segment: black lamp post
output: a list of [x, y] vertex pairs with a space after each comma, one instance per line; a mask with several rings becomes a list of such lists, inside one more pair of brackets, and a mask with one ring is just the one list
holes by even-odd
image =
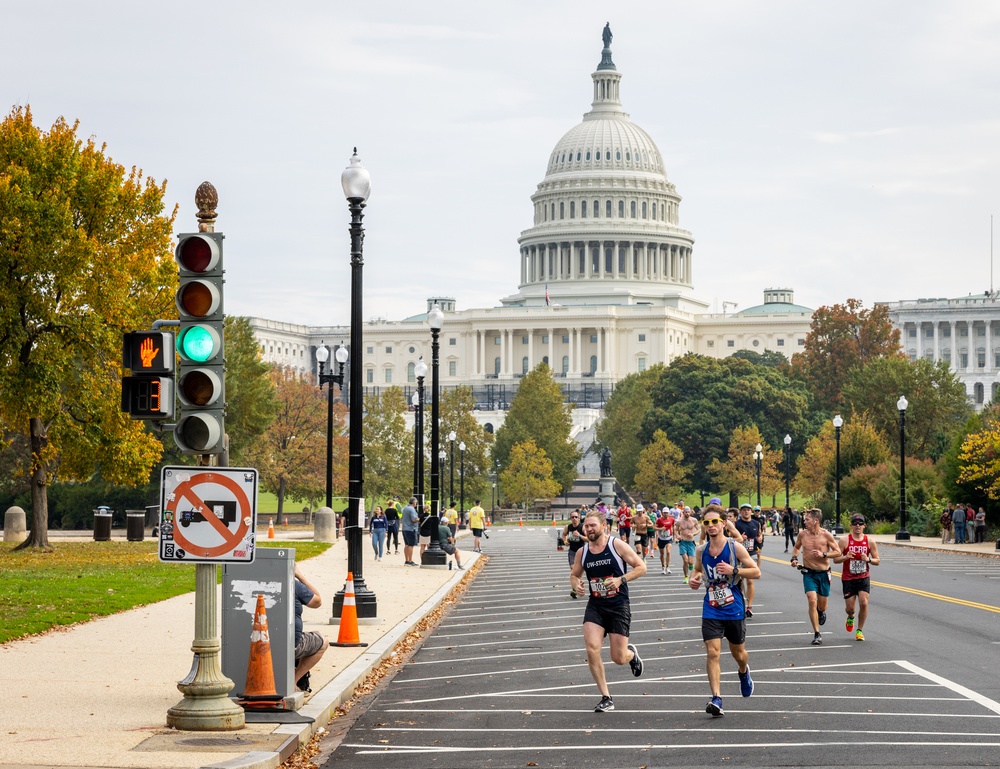
[[[342, 344], [338, 347], [335, 356], [339, 369], [337, 374], [329, 373], [324, 373], [325, 364], [330, 356], [329, 348], [322, 343], [316, 350], [315, 355], [319, 368], [319, 386], [322, 390], [323, 384], [327, 385], [328, 393], [327, 433], [326, 452], [326, 507], [332, 509], [332, 475], [333, 453], [333, 384], [337, 385], [341, 392], [343, 391], [344, 373], [344, 368], [349, 356], [348, 351]], [[336, 535], [339, 539], [339, 527], [335, 526]]]
[[455, 443], [457, 436], [455, 431], [450, 431], [448, 438], [450, 442], [450, 484], [449, 503], [454, 503], [455, 499], [454, 488], [455, 490], [454, 457]]
[[843, 529], [841, 525], [841, 511], [840, 488], [841, 471], [840, 452], [841, 431], [844, 421], [841, 415], [837, 413], [832, 420], [835, 430], [836, 453], [835, 458], [835, 533], [839, 534], [843, 533]]
[[756, 486], [757, 506], [760, 507], [761, 503], [761, 477], [763, 449], [762, 443], [756, 444], [754, 455], [753, 454], [756, 477]]
[[895, 536], [896, 541], [907, 541], [911, 538], [909, 533], [906, 529], [906, 509], [905, 486], [905, 416], [908, 403], [905, 396], [900, 396], [896, 404], [899, 411], [900, 423], [900, 527]]
[[[363, 482], [363, 397], [362, 366], [356, 364], [351, 366], [349, 382], [349, 497], [346, 530], [348, 545], [348, 570], [353, 576], [358, 619], [374, 619], [377, 615], [376, 595], [365, 584], [363, 573], [362, 544], [362, 520], [364, 499]], [[362, 165], [355, 148], [349, 165], [342, 174], [342, 187], [348, 202], [351, 216], [350, 232], [351, 242], [351, 308], [350, 349], [357, 351], [362, 349], [363, 277], [363, 213], [371, 186], [370, 175]], [[340, 590], [334, 597], [332, 623], [339, 621], [343, 605], [344, 591]]]
[[[444, 320], [443, 313], [439, 305], [435, 303], [427, 315], [432, 338], [432, 359], [431, 363], [432, 381], [431, 402], [432, 406], [431, 423], [431, 514], [436, 520], [440, 515], [440, 478], [441, 456], [444, 452], [439, 449], [439, 336]], [[431, 566], [446, 567], [448, 557], [441, 548], [437, 538], [435, 526], [432, 530], [430, 543], [421, 556], [421, 566]]]
[[423, 456], [424, 436], [424, 417], [425, 389], [424, 382], [428, 368], [426, 363], [421, 356], [415, 366], [415, 373], [417, 381], [417, 399], [415, 449], [415, 485], [414, 494], [417, 498], [422, 513], [424, 501], [424, 460]]
[[466, 448], [466, 444], [462, 441], [459, 445], [460, 455], [460, 520], [464, 519], [465, 512], [464, 497], [464, 459]]
[[495, 485], [496, 489], [496, 507], [500, 507], [502, 510], [502, 500], [500, 478], [500, 472], [499, 461], [498, 459], [494, 461], [495, 469], [495, 475], [496, 481]]
[[783, 439], [785, 454], [785, 506], [786, 510], [790, 510], [790, 448], [792, 440], [788, 433]]

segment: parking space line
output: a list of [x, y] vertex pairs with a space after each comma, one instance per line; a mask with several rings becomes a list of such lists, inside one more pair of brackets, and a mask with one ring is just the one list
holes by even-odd
[[953, 691], [962, 695], [967, 698], [1000, 715], [1000, 704], [995, 701], [956, 683], [904, 660], [897, 660], [896, 664]]

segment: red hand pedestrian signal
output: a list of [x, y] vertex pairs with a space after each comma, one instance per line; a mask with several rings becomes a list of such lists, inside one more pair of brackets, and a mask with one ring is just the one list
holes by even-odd
[[155, 357], [159, 350], [159, 348], [154, 348], [152, 337], [146, 337], [142, 342], [140, 346], [140, 355], [142, 366], [145, 369], [150, 368]]

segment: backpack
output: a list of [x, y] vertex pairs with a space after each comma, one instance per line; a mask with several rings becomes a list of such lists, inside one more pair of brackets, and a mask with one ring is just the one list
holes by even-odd
[[[730, 553], [730, 565], [735, 569], [737, 565], [737, 561], [735, 553], [735, 543], [732, 538], [728, 538], [728, 541]], [[744, 577], [737, 575], [735, 581], [730, 575], [730, 585], [741, 588]]]

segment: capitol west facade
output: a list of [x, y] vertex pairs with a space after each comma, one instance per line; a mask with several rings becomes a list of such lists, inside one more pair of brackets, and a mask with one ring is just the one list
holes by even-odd
[[[789, 357], [803, 346], [813, 311], [794, 304], [791, 289], [766, 289], [763, 304], [735, 313], [708, 313], [708, 304], [694, 293], [694, 236], [680, 225], [680, 195], [668, 177], [662, 157], [653, 139], [624, 113], [620, 97], [621, 78], [607, 45], [593, 75], [593, 101], [583, 120], [560, 139], [549, 157], [545, 176], [532, 196], [533, 224], [519, 237], [520, 281], [516, 292], [501, 299], [498, 307], [462, 310], [452, 297], [430, 297], [426, 309], [438, 302], [446, 317], [440, 340], [440, 380], [442, 387], [471, 385], [482, 410], [503, 409], [525, 373], [544, 361], [553, 371], [569, 399], [582, 408], [600, 408], [618, 380], [657, 364], [667, 364], [691, 351], [720, 359], [740, 350], [775, 351]], [[430, 338], [425, 313], [399, 321], [373, 320], [363, 325], [364, 350], [351, 352], [350, 365], [362, 365], [365, 388], [415, 385], [414, 367], [419, 357], [431, 361]], [[315, 348], [323, 343], [334, 347], [350, 337], [348, 326], [316, 327], [256, 318], [250, 319], [265, 360], [306, 373], [316, 373]]]

